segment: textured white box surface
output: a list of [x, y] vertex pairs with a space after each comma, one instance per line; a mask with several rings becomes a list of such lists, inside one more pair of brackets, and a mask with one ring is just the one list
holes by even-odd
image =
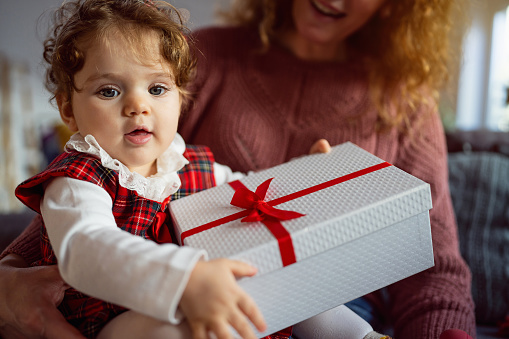
[[[185, 245], [206, 249], [210, 258], [227, 257], [247, 262], [259, 268], [256, 277], [242, 279], [239, 284], [253, 297], [263, 313], [268, 325], [267, 331], [258, 335], [264, 336], [433, 266], [433, 259], [428, 211], [432, 207], [429, 185], [394, 166], [390, 166], [275, 206], [279, 209], [295, 211], [306, 215], [299, 218], [281, 222], [292, 238], [297, 263], [283, 268], [278, 242], [262, 222], [242, 223], [239, 219], [193, 235], [184, 240]], [[264, 201], [269, 201], [384, 162], [380, 159], [351, 143], [345, 143], [332, 148], [331, 153], [306, 156], [272, 168], [252, 174], [241, 180], [246, 187], [254, 192], [265, 179], [273, 178]], [[171, 202], [170, 207], [177, 234], [243, 210], [229, 204], [235, 191], [226, 184]]]

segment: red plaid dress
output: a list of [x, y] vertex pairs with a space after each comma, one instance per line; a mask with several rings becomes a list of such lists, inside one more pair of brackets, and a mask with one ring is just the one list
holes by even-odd
[[[213, 155], [207, 147], [187, 146], [183, 156], [189, 160], [189, 164], [178, 172], [182, 183], [180, 190], [162, 203], [155, 202], [139, 196], [135, 192], [120, 186], [117, 172], [102, 166], [100, 160], [93, 156], [75, 151], [61, 154], [48, 166], [46, 170], [22, 183], [16, 188], [16, 196], [29, 207], [40, 213], [40, 201], [44, 192], [42, 184], [53, 177], [65, 176], [94, 183], [107, 191], [112, 198], [113, 204], [112, 211], [118, 227], [130, 233], [150, 239], [159, 243], [170, 242], [174, 239], [171, 229], [168, 225], [170, 220], [167, 205], [170, 200], [186, 196], [210, 187], [216, 186], [213, 171]], [[90, 297], [73, 289], [68, 289], [59, 308], [69, 322], [79, 329], [88, 338], [94, 338], [108, 321], [126, 310], [125, 308]], [[56, 264], [57, 260], [51, 247], [45, 226], [41, 230], [41, 243], [43, 259], [35, 265], [49, 265]]]

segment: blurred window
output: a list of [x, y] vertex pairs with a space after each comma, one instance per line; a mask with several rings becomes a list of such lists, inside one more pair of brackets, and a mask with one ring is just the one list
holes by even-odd
[[487, 129], [509, 132], [509, 18], [509, 5], [506, 10], [495, 13], [493, 25], [491, 56], [487, 103]]

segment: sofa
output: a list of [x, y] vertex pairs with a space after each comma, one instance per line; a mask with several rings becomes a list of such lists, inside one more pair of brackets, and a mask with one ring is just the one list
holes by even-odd
[[[457, 131], [447, 133], [449, 173], [451, 195], [457, 218], [461, 252], [472, 270], [472, 292], [476, 307], [477, 330], [479, 339], [500, 338], [497, 323], [503, 321], [509, 314], [509, 145], [509, 133], [502, 133], [483, 131]], [[18, 214], [0, 215], [0, 252], [18, 235], [34, 216], [33, 212], [27, 211]]]
[[[509, 133], [480, 131], [457, 131], [447, 134], [450, 191], [458, 225], [461, 252], [472, 272], [472, 293], [476, 308], [476, 318], [478, 325], [478, 339], [509, 337], [509, 299]], [[507, 325], [504, 336], [497, 334], [497, 323], [505, 321]]]

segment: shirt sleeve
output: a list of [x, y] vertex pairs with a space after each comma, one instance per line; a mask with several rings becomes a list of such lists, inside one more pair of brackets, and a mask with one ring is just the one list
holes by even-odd
[[216, 185], [217, 186], [236, 180], [239, 180], [245, 177], [245, 174], [241, 172], [233, 172], [231, 168], [225, 165], [220, 164], [216, 162], [213, 163], [213, 168]]
[[178, 305], [192, 270], [197, 261], [206, 258], [206, 252], [186, 246], [180, 247], [174, 244], [159, 244], [124, 231], [117, 227], [112, 212], [112, 200], [108, 193], [95, 184], [71, 178], [60, 177], [51, 181], [46, 188], [41, 204], [41, 211], [50, 240], [58, 261], [59, 269], [63, 279], [71, 286], [89, 295], [174, 324], [179, 322], [181, 317], [177, 312]]

